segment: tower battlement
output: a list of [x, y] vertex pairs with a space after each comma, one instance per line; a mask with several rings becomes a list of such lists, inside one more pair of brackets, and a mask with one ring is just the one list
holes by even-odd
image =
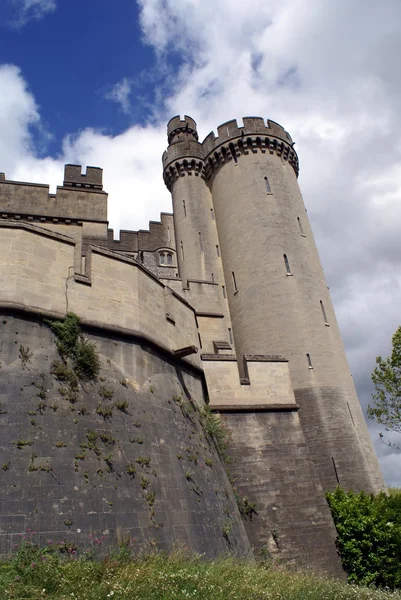
[[186, 115], [183, 121], [178, 117], [174, 117], [169, 123], [167, 128], [169, 147], [164, 153], [162, 159], [164, 171], [164, 180], [169, 190], [175, 179], [186, 174], [200, 175], [205, 179], [209, 179], [214, 172], [224, 164], [241, 156], [256, 152], [276, 154], [290, 163], [298, 177], [299, 171], [299, 163], [297, 154], [293, 148], [294, 143], [289, 133], [279, 124], [269, 119], [265, 122], [262, 117], [243, 117], [243, 126], [239, 126], [237, 120], [230, 120], [218, 126], [216, 135], [212, 130], [202, 143], [197, 142], [199, 136], [193, 137], [192, 132], [192, 127], [196, 128], [196, 122]]
[[186, 138], [191, 137], [198, 142], [197, 125], [195, 120], [185, 114], [183, 121], [179, 115], [174, 117], [169, 121], [167, 126], [168, 138], [168, 143], [171, 144]]
[[255, 135], [275, 137], [280, 139], [292, 145], [294, 143], [289, 133], [280, 125], [274, 121], [268, 119], [266, 124], [264, 119], [260, 117], [243, 117], [243, 126], [239, 126], [236, 119], [230, 120], [222, 124], [217, 127], [217, 137], [213, 131], [208, 134], [202, 144], [205, 157], [219, 145], [224, 142], [239, 137], [243, 137], [249, 135], [253, 136]]
[[67, 186], [80, 187], [99, 190], [103, 190], [103, 183], [102, 179], [103, 175], [103, 171], [101, 168], [88, 166], [85, 173], [82, 172], [82, 165], [67, 164], [65, 166], [63, 186]]

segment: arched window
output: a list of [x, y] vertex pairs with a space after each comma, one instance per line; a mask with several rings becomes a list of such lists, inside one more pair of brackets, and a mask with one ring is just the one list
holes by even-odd
[[162, 266], [173, 266], [173, 255], [171, 252], [167, 251], [160, 251], [159, 254], [159, 264]]

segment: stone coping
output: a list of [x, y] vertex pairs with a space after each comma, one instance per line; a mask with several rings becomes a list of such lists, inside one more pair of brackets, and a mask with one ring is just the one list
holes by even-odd
[[[105, 324], [101, 322], [80, 317], [80, 323], [84, 329], [96, 333], [107, 333], [133, 341], [146, 344], [156, 350], [167, 358], [173, 363], [183, 363], [186, 367], [204, 378], [204, 374], [203, 369], [187, 361], [184, 357], [180, 358], [178, 353], [162, 344], [154, 338], [136, 330], [115, 325]], [[63, 320], [66, 314], [47, 310], [39, 307], [23, 305], [17, 302], [3, 301], [0, 300], [0, 311], [12, 314], [17, 314], [36, 318], [44, 319]]]
[[300, 406], [294, 403], [295, 404], [242, 404], [234, 405], [236, 404], [228, 405], [209, 405], [212, 412], [226, 413], [245, 412], [295, 412], [299, 410]]

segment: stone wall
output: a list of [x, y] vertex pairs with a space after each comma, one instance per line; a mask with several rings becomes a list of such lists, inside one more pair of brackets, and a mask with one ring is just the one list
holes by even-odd
[[[26, 223], [0, 223], [1, 230], [0, 243], [0, 274], [5, 287], [1, 290], [0, 302], [4, 305], [15, 305], [39, 311], [44, 310], [60, 316], [69, 311], [75, 312], [83, 321], [120, 330], [127, 330], [152, 340], [170, 352], [185, 347], [198, 345], [198, 339], [194, 309], [177, 295], [172, 295], [167, 312], [165, 286], [134, 260], [98, 247], [89, 248], [85, 263], [85, 276], [75, 274], [75, 242], [73, 238], [54, 233]], [[187, 358], [188, 362], [200, 366], [199, 357], [195, 354]]]
[[231, 472], [240, 497], [247, 497], [255, 503], [255, 511], [246, 521], [247, 532], [256, 555], [271, 556], [285, 563], [317, 571], [325, 571], [337, 576], [344, 576], [335, 545], [336, 532], [319, 478], [312, 465], [297, 411], [253, 412], [235, 411], [222, 414], [223, 418], [230, 432], [231, 440], [229, 451], [232, 456]]
[[[35, 539], [43, 545], [50, 539], [75, 543], [83, 550], [105, 534], [105, 546], [130, 539], [134, 550], [186, 548], [210, 557], [232, 550], [241, 555], [249, 555], [250, 548], [228, 479], [212, 440], [203, 431], [192, 402], [203, 405], [203, 384], [199, 373], [169, 360], [151, 347], [131, 337], [114, 335], [92, 329], [90, 337], [101, 355], [101, 371], [97, 382], [82, 385], [76, 402], [70, 402], [63, 394], [62, 386], [51, 373], [52, 362], [58, 358], [54, 337], [49, 328], [35, 317], [9, 310], [0, 315], [0, 466], [2, 470], [0, 496], [0, 553], [8, 552], [28, 528], [36, 532]], [[92, 448], [85, 448], [90, 432], [104, 436], [105, 442], [99, 437]], [[104, 418], [96, 412], [98, 407], [108, 405], [112, 410], [112, 416]]]

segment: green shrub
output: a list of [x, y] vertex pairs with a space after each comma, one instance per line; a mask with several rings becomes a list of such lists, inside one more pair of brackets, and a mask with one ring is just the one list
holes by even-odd
[[241, 514], [251, 520], [254, 513], [256, 513], [256, 503], [250, 501], [247, 496], [241, 497], [235, 491], [235, 497], [237, 504], [239, 510]]
[[[62, 364], [58, 361], [57, 365], [53, 364], [53, 373], [59, 381], [64, 381], [71, 384], [71, 373], [66, 372], [72, 370], [68, 368], [68, 361], [72, 361], [72, 369], [76, 377], [83, 381], [90, 381], [95, 380], [100, 370], [100, 361], [94, 344], [86, 340], [80, 328], [80, 320], [76, 314], [69, 312], [63, 321], [53, 321], [45, 320], [45, 322], [57, 337], [57, 347], [59, 354], [62, 359]], [[64, 374], [62, 367], [64, 363]]]
[[94, 344], [81, 337], [74, 357], [75, 369], [74, 369], [80, 380], [87, 381], [95, 380], [100, 370], [100, 361]]
[[348, 576], [349, 581], [365, 585], [374, 585], [393, 589], [401, 587], [401, 495], [388, 496], [383, 493], [375, 496], [364, 493], [346, 492], [339, 487], [333, 492], [327, 494], [327, 498], [337, 530], [338, 538], [337, 542], [343, 566]]
[[122, 412], [126, 413], [127, 415], [128, 411], [128, 405], [129, 407], [128, 401], [124, 400], [119, 400], [121, 401], [116, 401], [115, 404], [116, 408]]
[[213, 414], [207, 405], [204, 410], [200, 413], [200, 417], [203, 428], [216, 442], [223, 460], [225, 464], [229, 464], [231, 462], [231, 458], [228, 454], [228, 448], [230, 437], [229, 431], [226, 425], [219, 415]]
[[136, 473], [136, 469], [135, 465], [131, 462], [128, 462], [126, 466], [126, 470], [127, 474], [131, 476], [132, 478], [134, 477]]
[[101, 385], [99, 389], [99, 395], [105, 400], [111, 400], [113, 397], [113, 390], [110, 389], [105, 386]]
[[113, 411], [113, 407], [109, 405], [101, 404], [99, 404], [96, 409], [96, 413], [100, 416], [102, 416], [104, 420], [110, 419], [112, 417]]

